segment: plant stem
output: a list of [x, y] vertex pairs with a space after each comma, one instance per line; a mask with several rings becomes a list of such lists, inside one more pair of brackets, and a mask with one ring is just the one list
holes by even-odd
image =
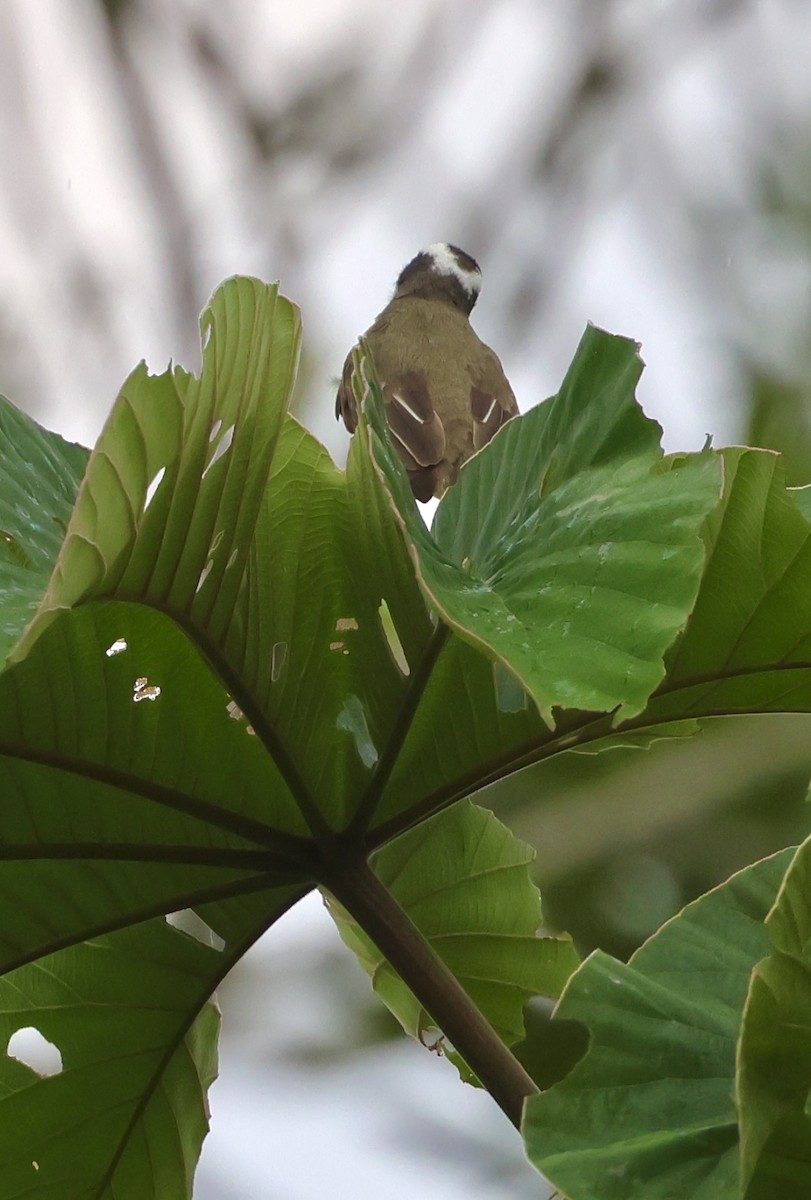
[[540, 1091], [450, 970], [373, 871], [366, 859], [336, 860], [324, 864], [320, 881], [358, 923], [406, 984], [514, 1125], [520, 1128], [524, 1099]]

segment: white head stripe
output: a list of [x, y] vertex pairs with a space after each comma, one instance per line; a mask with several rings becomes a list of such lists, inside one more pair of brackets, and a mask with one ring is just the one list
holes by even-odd
[[464, 289], [469, 295], [478, 294], [480, 289], [482, 276], [479, 270], [468, 270], [461, 265], [456, 256], [447, 243], [436, 243], [426, 247], [425, 253], [429, 255], [433, 260], [437, 270], [440, 274], [454, 275]]

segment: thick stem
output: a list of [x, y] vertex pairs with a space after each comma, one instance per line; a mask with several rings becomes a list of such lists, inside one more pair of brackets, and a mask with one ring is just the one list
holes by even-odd
[[354, 860], [350, 863], [337, 862], [327, 863], [320, 880], [357, 922], [400, 976], [514, 1125], [520, 1128], [524, 1099], [539, 1090], [455, 977], [390, 893], [383, 885], [365, 860]]

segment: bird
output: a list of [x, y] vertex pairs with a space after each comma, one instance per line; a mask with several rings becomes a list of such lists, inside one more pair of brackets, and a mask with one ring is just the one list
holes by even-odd
[[[440, 242], [423, 249], [401, 270], [392, 298], [364, 335], [383, 395], [387, 422], [416, 500], [423, 502], [442, 495], [456, 479], [462, 465], [489, 441], [507, 420], [519, 412], [515, 397], [496, 352], [481, 341], [468, 320], [481, 290], [481, 271], [475, 259], [455, 245]], [[353, 355], [351, 351], [346, 360], [336, 398], [335, 412], [352, 435], [357, 427], [357, 413], [352, 387]]]

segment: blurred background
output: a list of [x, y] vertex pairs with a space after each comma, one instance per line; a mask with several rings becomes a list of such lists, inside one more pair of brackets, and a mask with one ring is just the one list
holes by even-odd
[[[672, 450], [743, 441], [784, 450], [790, 483], [811, 482], [811, 6], [795, 0], [424, 0], [229, 0], [4, 0], [0, 16], [0, 390], [45, 425], [90, 445], [123, 379], [139, 358], [160, 371], [170, 358], [196, 367], [198, 314], [220, 279], [238, 272], [276, 279], [304, 311], [305, 351], [295, 410], [341, 462], [347, 439], [332, 417], [334, 383], [348, 348], [386, 302], [399, 269], [423, 244], [449, 239], [474, 254], [484, 269], [484, 290], [473, 321], [504, 362], [523, 410], [556, 390], [587, 320], [640, 341], [648, 367], [638, 394]], [[399, 1037], [313, 898], [262, 941], [221, 991], [224, 1025], [220, 1080], [212, 1091], [213, 1131], [205, 1145], [195, 1195], [200, 1200], [305, 1200], [386, 1194], [389, 1199], [544, 1196], [507, 1122], [488, 1098], [458, 1084], [452, 1067]], [[714, 722], [691, 743], [554, 760], [527, 790], [518, 783], [499, 792], [497, 813], [534, 845], [550, 923], [572, 930], [581, 945], [626, 955], [673, 912], [738, 867], [806, 835], [811, 742], [805, 717]]]

